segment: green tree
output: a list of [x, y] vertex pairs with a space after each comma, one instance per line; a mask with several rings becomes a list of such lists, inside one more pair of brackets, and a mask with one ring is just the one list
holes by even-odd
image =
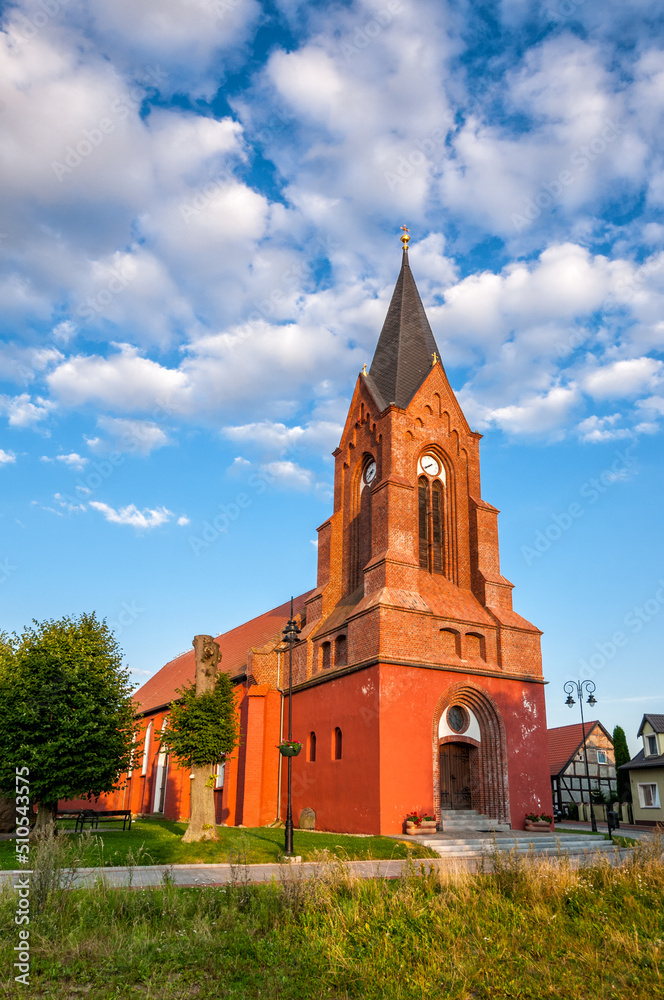
[[17, 768], [27, 768], [31, 803], [38, 803], [37, 830], [54, 833], [58, 800], [94, 796], [119, 788], [121, 775], [131, 767], [135, 726], [129, 672], [122, 665], [122, 656], [112, 631], [92, 613], [41, 622], [34, 621], [20, 636], [0, 637], [0, 790], [14, 798]]
[[175, 755], [180, 765], [189, 768], [195, 776], [191, 784], [191, 801], [190, 822], [184, 837], [185, 842], [217, 839], [214, 803], [214, 783], [213, 768], [230, 754], [237, 745], [239, 738], [236, 707], [232, 682], [226, 673], [218, 673], [211, 690], [197, 695], [195, 682], [178, 690], [179, 700], [170, 705], [167, 722], [159, 734], [160, 747]]
[[[619, 726], [615, 726], [612, 737], [613, 741], [615, 765], [617, 769], [623, 764], [629, 762], [631, 758], [624, 730]], [[620, 801], [631, 801], [631, 793], [629, 776], [629, 772], [622, 772], [617, 770], [617, 785], [618, 797]]]

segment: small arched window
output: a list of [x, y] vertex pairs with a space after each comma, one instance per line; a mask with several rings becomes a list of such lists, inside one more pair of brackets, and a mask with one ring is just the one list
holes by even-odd
[[141, 775], [144, 776], [147, 774], [148, 761], [152, 732], [152, 722], [150, 722], [146, 730], [145, 735], [143, 755], [142, 764]]
[[334, 661], [335, 667], [343, 666], [347, 665], [347, 641], [345, 635], [339, 635], [335, 641], [335, 654]]
[[323, 643], [321, 648], [322, 652], [322, 669], [329, 669], [331, 665], [331, 643], [328, 641]]
[[314, 731], [311, 731], [309, 735], [308, 746], [307, 760], [310, 762], [316, 762], [316, 735]]
[[337, 726], [334, 731], [333, 744], [333, 760], [342, 760], [342, 730]]

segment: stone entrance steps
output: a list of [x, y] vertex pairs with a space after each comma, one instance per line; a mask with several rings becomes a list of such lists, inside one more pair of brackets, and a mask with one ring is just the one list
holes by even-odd
[[550, 834], [536, 834], [514, 831], [511, 836], [483, 837], [473, 837], [472, 831], [468, 830], [468, 837], [452, 838], [440, 834], [429, 837], [417, 838], [418, 842], [430, 848], [444, 858], [461, 858], [476, 857], [488, 852], [496, 851], [507, 852], [515, 850], [519, 855], [531, 853], [538, 856], [557, 855], [557, 854], [582, 855], [588, 852], [611, 852], [616, 849], [614, 845], [600, 835]]
[[459, 832], [466, 833], [470, 830], [475, 830], [479, 832], [508, 832], [510, 828], [509, 824], [504, 824], [480, 814], [475, 810], [441, 810], [440, 817], [440, 823], [443, 833], [450, 833]]

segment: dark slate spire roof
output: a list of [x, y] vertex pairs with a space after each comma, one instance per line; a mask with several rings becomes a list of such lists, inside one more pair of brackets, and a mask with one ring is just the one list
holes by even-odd
[[384, 408], [393, 403], [402, 408], [406, 408], [425, 379], [432, 366], [434, 351], [439, 359], [440, 354], [421, 301], [408, 261], [408, 250], [404, 248], [401, 269], [367, 378], [367, 383], [378, 404]]

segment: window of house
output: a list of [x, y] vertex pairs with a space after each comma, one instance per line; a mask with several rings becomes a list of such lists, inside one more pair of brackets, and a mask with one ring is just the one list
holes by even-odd
[[657, 784], [653, 783], [642, 784], [638, 784], [638, 791], [640, 806], [643, 808], [659, 808], [660, 803]]
[[152, 722], [150, 722], [146, 730], [144, 744], [142, 763], [141, 775], [144, 776], [147, 774], [148, 761], [149, 751], [152, 733]]
[[322, 659], [322, 669], [329, 669], [331, 665], [331, 642], [324, 642], [321, 647]]
[[609, 764], [608, 756], [606, 752], [601, 750], [597, 750], [597, 760], [598, 764]]
[[311, 731], [309, 735], [308, 746], [307, 760], [310, 762], [316, 762], [316, 735], [314, 731]]
[[215, 770], [215, 782], [214, 786], [215, 790], [223, 789], [224, 782], [225, 776], [225, 761], [217, 764]]
[[347, 665], [347, 641], [345, 635], [339, 635], [335, 641], [335, 652], [334, 663], [335, 667]]
[[342, 758], [342, 730], [337, 726], [334, 731], [333, 746], [333, 760], [339, 760]]
[[655, 734], [649, 734], [645, 736], [646, 750], [646, 755], [657, 755], [658, 751], [657, 738]]

